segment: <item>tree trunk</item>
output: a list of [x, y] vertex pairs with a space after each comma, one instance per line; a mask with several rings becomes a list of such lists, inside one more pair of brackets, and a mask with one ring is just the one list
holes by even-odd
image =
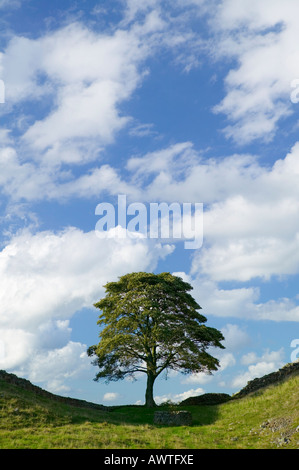
[[153, 373], [149, 371], [147, 374], [147, 384], [145, 398], [145, 406], [150, 407], [154, 407], [157, 405], [156, 404], [153, 397], [153, 387], [155, 379], [155, 377]]

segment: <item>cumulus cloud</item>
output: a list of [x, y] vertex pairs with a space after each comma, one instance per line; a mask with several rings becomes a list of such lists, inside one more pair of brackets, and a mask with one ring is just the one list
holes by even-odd
[[200, 395], [204, 393], [204, 391], [201, 387], [196, 389], [191, 389], [181, 393], [173, 394], [171, 393], [159, 396], [155, 396], [154, 398], [156, 403], [159, 404], [166, 403], [164, 402], [170, 401], [174, 403], [178, 403], [190, 397]]
[[128, 272], [154, 270], [159, 258], [167, 254], [169, 249], [157, 245], [155, 250], [150, 240], [111, 237], [99, 240], [94, 232], [84, 232], [75, 228], [69, 228], [61, 232], [55, 233], [50, 231], [34, 233], [24, 230], [12, 237], [0, 253], [0, 272], [2, 281], [0, 295], [0, 331], [2, 353], [0, 359], [0, 366], [5, 369], [15, 369], [22, 370], [35, 380], [46, 380], [50, 384], [50, 374], [55, 375], [57, 369], [47, 365], [58, 361], [61, 367], [61, 374], [74, 369], [72, 351], [82, 366], [88, 363], [81, 354], [87, 347], [79, 343], [74, 343], [70, 340], [71, 332], [69, 321], [73, 314], [83, 308], [90, 308], [104, 293], [103, 284]]
[[160, 10], [161, 0], [145, 0], [141, 2], [137, 0], [124, 0], [123, 2], [125, 7], [124, 14], [124, 18], [122, 24], [126, 25], [134, 20], [139, 16], [151, 12], [159, 12]]
[[22, 0], [0, 0], [0, 9], [13, 8], [19, 8], [21, 6]]
[[211, 42], [215, 41], [214, 56], [219, 59], [230, 58], [236, 63], [225, 77], [226, 95], [223, 99], [214, 109], [216, 113], [224, 113], [232, 123], [225, 128], [226, 136], [233, 138], [237, 143], [245, 144], [257, 139], [270, 140], [277, 131], [279, 122], [293, 112], [290, 98], [291, 88], [291, 81], [299, 77], [298, 52], [296, 45], [298, 41], [298, 31], [296, 19], [298, 14], [298, 5], [292, 0], [287, 0], [283, 4], [277, 0], [268, 0], [261, 2], [256, 0], [240, 2], [236, 0], [224, 0], [218, 3], [211, 20], [215, 35]]
[[[131, 174], [124, 180], [108, 165], [100, 169], [98, 176], [102, 174], [107, 189], [113, 193], [113, 185], [123, 189], [129, 199], [137, 201], [204, 202], [204, 243], [201, 249], [193, 253], [191, 269], [189, 275], [200, 303], [204, 305], [206, 314], [220, 316], [234, 316], [246, 318], [298, 321], [299, 310], [295, 299], [282, 298], [259, 304], [260, 292], [258, 287], [241, 285], [233, 289], [217, 287], [220, 281], [232, 281], [245, 282], [260, 278], [268, 281], [274, 276], [298, 274], [299, 264], [298, 252], [299, 228], [298, 184], [297, 186], [299, 145], [296, 143], [287, 155], [278, 160], [271, 166], [262, 166], [255, 157], [250, 155], [237, 155], [220, 159], [203, 159], [190, 142], [184, 142], [141, 156], [134, 156], [127, 162], [127, 169]], [[77, 190], [83, 192], [91, 181], [90, 190], [93, 191], [93, 174], [76, 182]], [[75, 195], [75, 187], [68, 183], [61, 190], [61, 196], [66, 189]]]
[[4, 146], [0, 151], [0, 185], [3, 194], [9, 198], [10, 204], [16, 205], [21, 201], [32, 203], [40, 201], [64, 201], [69, 200], [73, 197], [80, 197], [86, 199], [100, 196], [105, 193], [112, 195], [121, 194], [125, 194], [133, 199], [139, 197], [139, 191], [132, 185], [121, 178], [118, 171], [106, 164], [93, 168], [79, 176], [75, 176], [71, 171], [63, 172], [58, 168], [50, 168], [46, 166], [40, 165], [36, 162], [23, 162], [15, 149], [11, 146]]
[[[127, 168], [131, 171], [135, 189], [139, 187], [140, 197], [146, 200], [192, 202], [204, 202], [204, 241], [203, 248], [195, 253], [192, 262], [191, 273], [200, 273], [215, 281], [246, 281], [259, 277], [267, 280], [274, 276], [293, 274], [299, 271], [298, 246], [299, 235], [298, 177], [298, 163], [299, 147], [297, 142], [287, 155], [278, 160], [272, 166], [262, 166], [253, 155], [236, 155], [218, 159], [210, 158], [205, 159], [195, 150], [189, 141], [140, 157], [133, 157], [128, 161]], [[253, 290], [236, 290], [235, 295], [257, 296]]]
[[231, 351], [238, 351], [244, 347], [248, 346], [250, 343], [250, 338], [247, 332], [245, 331], [237, 325], [233, 324], [226, 324], [221, 330], [225, 339], [223, 342], [224, 347]]
[[211, 382], [215, 382], [215, 380], [219, 378], [223, 371], [230, 367], [232, 367], [236, 364], [236, 360], [234, 356], [231, 352], [225, 351], [220, 351], [212, 349], [208, 352], [219, 360], [219, 369], [211, 374], [201, 373], [193, 373], [182, 379], [181, 382], [183, 384], [199, 384], [203, 385], [207, 384]]
[[181, 383], [186, 384], [205, 384], [211, 381], [213, 377], [210, 375], [202, 372], [200, 373], [193, 373], [187, 376], [186, 378], [182, 379]]
[[[162, 21], [159, 14], [158, 2], [146, 2], [139, 4], [132, 1], [125, 3], [130, 26], [121, 23], [114, 29], [103, 32], [94, 31], [80, 22], [74, 22], [35, 38], [11, 35], [0, 57], [0, 71], [6, 87], [6, 104], [0, 111], [6, 114], [12, 128], [0, 130], [1, 142], [1, 178], [0, 185], [4, 194], [14, 200], [24, 199], [30, 201], [77, 197], [92, 197], [105, 190], [120, 187], [128, 194], [133, 187], [121, 181], [116, 171], [105, 164], [99, 167], [98, 162], [105, 148], [113, 142], [118, 132], [135, 120], [123, 112], [123, 104], [129, 100], [148, 74], [146, 61], [162, 45], [167, 48], [178, 47], [168, 38], [173, 34], [169, 23]], [[29, 102], [34, 106], [44, 103], [38, 118], [20, 111], [20, 107]], [[78, 177], [78, 167], [97, 161], [93, 168], [83, 169]], [[190, 44], [190, 38], [181, 34], [180, 44]], [[13, 138], [8, 135], [11, 129], [15, 130]], [[17, 121], [14, 111], [18, 111]], [[144, 13], [140, 18], [138, 12]]]
[[132, 121], [132, 116], [124, 114], [122, 105], [130, 99], [148, 73], [146, 62], [160, 47], [171, 49], [193, 42], [189, 35], [178, 31], [174, 35], [170, 19], [164, 21], [160, 16], [159, 1], [137, 2], [129, 0], [125, 6], [125, 19], [114, 28], [103, 32], [96, 31], [80, 22], [74, 22], [35, 38], [12, 35], [0, 57], [0, 71], [6, 86], [6, 103], [5, 112], [9, 115], [10, 111], [26, 102], [37, 103], [43, 101], [43, 110], [38, 120], [30, 116], [24, 116], [25, 127], [20, 134], [20, 143], [23, 153], [48, 166], [55, 166], [63, 164], [78, 165], [97, 160], [103, 149], [113, 142], [117, 133]]
[[22, 363], [27, 360], [33, 356], [34, 348], [34, 344], [36, 339], [34, 333], [21, 328], [16, 327], [8, 327], [4, 326], [0, 328], [1, 345], [1, 349], [0, 364], [1, 369], [11, 370], [13, 368], [17, 365]]
[[233, 354], [228, 352], [226, 353], [224, 353], [220, 354], [220, 367], [219, 371], [223, 371], [229, 367], [231, 367], [235, 365], [236, 364], [236, 360]]
[[1, 62], [6, 89], [6, 101], [10, 105], [30, 100], [47, 99], [51, 106], [47, 114], [29, 126], [22, 138], [25, 143], [49, 164], [70, 163], [78, 163], [91, 159], [95, 159], [101, 146], [112, 142], [116, 132], [128, 123], [129, 116], [120, 115], [119, 104], [130, 97], [142, 78], [143, 73], [140, 67], [148, 53], [146, 45], [141, 43], [137, 34], [132, 31], [117, 30], [114, 34], [97, 34], [86, 28], [83, 24], [74, 23], [36, 39], [21, 37], [13, 37], [1, 57]]
[[[194, 289], [193, 294], [196, 299], [203, 309], [203, 313], [209, 318], [213, 316], [224, 318], [229, 317], [257, 320], [286, 321], [299, 321], [299, 309], [296, 299], [283, 298], [275, 300], [269, 300], [265, 302], [260, 301], [260, 287], [220, 288], [217, 282], [211, 281], [208, 277], [196, 276], [191, 279], [191, 283]], [[247, 343], [248, 339], [244, 331], [239, 337]]]
[[242, 356], [241, 361], [242, 364], [246, 365], [255, 364], [261, 362], [274, 362], [280, 364], [283, 357], [283, 349], [281, 349], [277, 351], [272, 351], [266, 350], [262, 355], [261, 357], [257, 356], [256, 352], [250, 352]]
[[253, 353], [249, 353], [243, 357], [243, 363], [247, 364], [253, 361], [252, 365], [249, 365], [247, 371], [239, 374], [232, 381], [232, 387], [240, 389], [246, 385], [248, 381], [261, 377], [275, 371], [284, 365], [283, 360], [284, 352], [282, 348], [281, 350], [277, 351], [265, 351], [262, 357], [258, 357]]
[[[299, 78], [297, 41], [298, 37], [297, 19], [298, 5], [292, 0], [286, 0], [283, 4], [278, 0], [268, 0], [261, 2], [257, 0], [246, 0], [242, 2], [235, 0], [208, 1], [204, 0], [177, 0], [171, 3], [171, 11], [173, 15], [169, 14], [167, 20], [170, 24], [178, 19], [175, 12], [175, 8], [184, 8], [181, 22], [192, 17], [205, 15], [209, 29], [209, 34], [202, 37], [185, 24], [185, 34], [189, 34], [188, 50], [184, 51], [187, 71], [198, 64], [203, 50], [214, 61], [230, 61], [230, 69], [224, 80], [225, 96], [212, 110], [216, 113], [225, 115], [230, 123], [223, 129], [226, 136], [243, 145], [258, 139], [269, 141], [276, 135], [280, 122], [294, 112], [290, 97], [292, 80]], [[142, 2], [142, 7], [134, 0], [129, 0], [126, 12], [128, 21], [150, 10], [163, 14], [170, 5], [157, 0]]]
[[99, 240], [94, 232], [85, 233], [74, 228], [70, 228], [58, 235], [51, 232], [41, 232], [33, 235], [25, 231], [14, 237], [1, 253], [1, 276], [3, 280], [1, 295], [1, 324], [9, 322], [15, 323], [14, 315], [18, 312], [18, 324], [22, 326], [33, 322], [35, 318], [40, 320], [43, 316], [47, 319], [60, 317], [68, 318], [76, 304], [80, 308], [91, 305], [95, 295], [100, 294], [104, 281], [114, 277], [116, 273], [128, 270], [136, 264], [147, 265], [146, 256], [153, 257], [148, 251], [145, 244], [133, 245], [129, 239], [123, 240], [117, 239]]
[[35, 349], [34, 354], [30, 355], [25, 363], [23, 358], [21, 365], [13, 369], [19, 376], [26, 376], [32, 383], [42, 383], [47, 390], [57, 394], [64, 394], [70, 390], [72, 381], [77, 379], [90, 378], [92, 374], [92, 366], [86, 352], [87, 346], [78, 342], [70, 341], [62, 347], [46, 350]]
[[120, 396], [120, 394], [115, 392], [109, 392], [105, 393], [103, 397], [103, 401], [116, 401]]

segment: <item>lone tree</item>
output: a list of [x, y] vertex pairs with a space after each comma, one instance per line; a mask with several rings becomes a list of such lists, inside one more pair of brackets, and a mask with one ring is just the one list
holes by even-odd
[[93, 305], [102, 311], [99, 317], [98, 324], [105, 327], [99, 333], [100, 343], [88, 348], [87, 352], [89, 356], [94, 356], [93, 364], [100, 368], [94, 380], [104, 379], [108, 382], [122, 379], [127, 376], [133, 376], [137, 372], [144, 372], [147, 376], [147, 384], [145, 398], [145, 406], [154, 407], [153, 388], [155, 380], [163, 371], [176, 370], [186, 374], [190, 373], [205, 372], [209, 373], [218, 369], [219, 361], [206, 352], [209, 347], [215, 347], [224, 348], [220, 341], [225, 339], [218, 329], [208, 327], [203, 324], [208, 320], [196, 310], [202, 309], [189, 293], [193, 286], [179, 278], [168, 273], [155, 274], [141, 272], [123, 275], [117, 282], [110, 282], [105, 285], [106, 297]]

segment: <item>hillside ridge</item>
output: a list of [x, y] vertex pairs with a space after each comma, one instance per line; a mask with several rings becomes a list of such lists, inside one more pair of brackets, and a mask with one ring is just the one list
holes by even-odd
[[297, 360], [291, 363], [286, 364], [281, 368], [278, 371], [270, 373], [266, 375], [252, 380], [248, 382], [246, 386], [238, 392], [232, 396], [233, 399], [240, 398], [249, 394], [257, 391], [270, 385], [275, 384], [281, 382], [287, 378], [291, 376], [299, 373], [299, 358]]
[[45, 390], [40, 387], [33, 384], [28, 380], [24, 378], [21, 378], [14, 374], [6, 372], [5, 370], [0, 370], [0, 378], [6, 382], [21, 388], [32, 392], [39, 396], [45, 397], [55, 401], [61, 402], [69, 405], [78, 407], [89, 408], [108, 411], [110, 407], [107, 407], [101, 404], [97, 404], [83, 400], [73, 398], [69, 397], [65, 397], [58, 395], [52, 393]]
[[[33, 384], [27, 379], [19, 377], [13, 373], [9, 373], [4, 370], [0, 370], [0, 380], [4, 380], [6, 382], [34, 393], [39, 396], [45, 397], [55, 401], [61, 402], [73, 406], [108, 411], [113, 407], [73, 398], [60, 396], [47, 391]], [[231, 399], [238, 399], [273, 384], [281, 382], [291, 376], [299, 373], [299, 359], [292, 363], [288, 363], [278, 370], [262, 377], [256, 378], [248, 382], [247, 385], [238, 392], [232, 395]], [[211, 395], [218, 395], [216, 394], [208, 394]]]

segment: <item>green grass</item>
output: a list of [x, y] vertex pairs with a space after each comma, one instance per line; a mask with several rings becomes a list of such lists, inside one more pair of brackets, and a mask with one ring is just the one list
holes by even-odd
[[[126, 406], [116, 407], [109, 411], [101, 411], [84, 408], [78, 408], [44, 398], [0, 380], [0, 449], [93, 449], [238, 449], [264, 449], [281, 448], [292, 449], [299, 448], [299, 432], [295, 431], [299, 424], [299, 376], [295, 376], [280, 384], [261, 390], [253, 395], [216, 406], [191, 406], [182, 408], [192, 412], [193, 426], [171, 427], [157, 426], [153, 424], [154, 411], [140, 406]], [[166, 406], [158, 409], [170, 408]]]

